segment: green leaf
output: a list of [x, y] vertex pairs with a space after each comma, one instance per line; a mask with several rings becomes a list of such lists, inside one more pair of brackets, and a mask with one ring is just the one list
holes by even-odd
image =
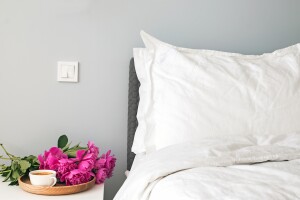
[[11, 170], [10, 170], [3, 181], [4, 182], [5, 182], [9, 179], [11, 174]]
[[25, 171], [32, 165], [26, 160], [21, 160], [19, 163], [21, 172], [23, 173], [27, 172]]
[[11, 170], [10, 166], [9, 168], [8, 166], [5, 170], [5, 172], [3, 169], [2, 174], [3, 172], [2, 176], [6, 177], [9, 173]]
[[89, 148], [85, 147], [75, 146], [69, 149], [65, 152], [68, 156], [68, 157], [75, 158], [76, 156], [76, 152], [79, 150], [86, 150]]
[[24, 156], [23, 160], [26, 160], [30, 162], [33, 162], [37, 160], [37, 157], [32, 155], [29, 156], [25, 157]]
[[68, 143], [65, 147], [62, 148], [63, 152], [67, 151], [69, 148], [71, 144], [72, 143]]
[[18, 185], [18, 180], [14, 180], [16, 181], [12, 181], [9, 185], [10, 186]]
[[19, 172], [16, 170], [12, 172], [12, 176], [10, 176], [14, 179], [12, 179], [13, 181], [18, 179], [20, 176]]
[[59, 137], [58, 142], [58, 147], [62, 149], [63, 148], [68, 144], [68, 137], [65, 135], [63, 135]]
[[16, 170], [17, 169], [19, 164], [18, 165], [18, 161], [13, 161], [11, 167], [12, 170]]
[[2, 171], [6, 170], [7, 166], [6, 167], [3, 163], [3, 165], [0, 165], [1, 171], [4, 170]]
[[76, 154], [77, 150], [76, 150], [72, 149], [74, 150], [69, 150], [65, 152], [68, 156], [70, 158], [75, 158], [76, 156]]
[[2, 177], [6, 177], [8, 174], [10, 170], [6, 170], [8, 171], [4, 171], [0, 172], [0, 174]]

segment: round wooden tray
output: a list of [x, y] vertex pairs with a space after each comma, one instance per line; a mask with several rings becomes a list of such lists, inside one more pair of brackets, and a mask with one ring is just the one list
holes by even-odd
[[52, 187], [44, 186], [37, 186], [31, 185], [30, 181], [28, 176], [23, 176], [18, 179], [19, 186], [24, 190], [24, 191], [35, 194], [44, 195], [48, 195], [52, 196], [59, 195], [65, 195], [77, 193], [82, 192], [91, 188], [95, 185], [95, 178], [94, 178], [90, 181], [89, 182], [77, 185], [67, 186], [59, 183]]

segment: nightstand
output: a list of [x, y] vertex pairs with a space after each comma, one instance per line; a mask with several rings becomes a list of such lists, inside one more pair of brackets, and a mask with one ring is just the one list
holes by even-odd
[[9, 182], [5, 182], [5, 183], [2, 182], [3, 178], [1, 176], [0, 181], [0, 199], [3, 200], [11, 200], [9, 199], [18, 200], [41, 200], [39, 199], [48, 200], [103, 200], [104, 190], [104, 184], [96, 185], [92, 188], [89, 190], [80, 193], [68, 195], [56, 196], [47, 196], [31, 194], [24, 191], [18, 186], [8, 186]]

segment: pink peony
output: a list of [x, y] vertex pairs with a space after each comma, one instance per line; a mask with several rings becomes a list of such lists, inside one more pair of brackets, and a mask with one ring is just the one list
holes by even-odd
[[100, 184], [104, 182], [106, 180], [107, 176], [107, 169], [103, 168], [102, 168], [98, 170], [96, 174], [96, 184]]
[[89, 141], [87, 147], [88, 145], [88, 154], [93, 154], [96, 160], [97, 156], [98, 158], [99, 152], [99, 148], [96, 146], [95, 145], [92, 141]]
[[64, 178], [65, 178], [66, 185], [75, 185], [85, 183], [91, 180], [91, 179], [94, 175], [94, 174], [88, 171], [78, 170], [80, 169], [75, 169], [66, 174]]
[[57, 172], [57, 178], [61, 179], [60, 180], [60, 182], [64, 182], [65, 180], [65, 176], [71, 171], [77, 168], [77, 165], [73, 160], [69, 159], [63, 159], [59, 160], [59, 162]]
[[96, 159], [92, 153], [88, 153], [88, 151], [82, 150], [78, 150], [76, 153], [76, 161], [78, 161], [78, 169], [87, 171], [91, 171], [94, 167]]
[[95, 169], [97, 170], [105, 167], [106, 159], [104, 158], [100, 158], [96, 160], [95, 165]]
[[44, 169], [57, 170], [59, 162], [60, 159], [67, 158], [67, 155], [63, 153], [63, 152], [60, 148], [56, 147], [53, 147], [48, 150], [50, 151], [46, 151], [45, 150], [44, 155], [39, 155], [38, 158], [40, 164], [39, 169]]
[[[113, 175], [113, 171], [115, 167], [116, 159], [113, 155], [110, 155], [111, 151], [110, 149], [106, 154], [103, 154], [98, 161], [99, 161], [99, 163], [97, 163], [100, 167], [103, 163], [105, 159], [105, 164], [101, 167], [103, 167], [107, 169], [107, 178], [109, 178]], [[99, 160], [101, 160], [100, 162]]]

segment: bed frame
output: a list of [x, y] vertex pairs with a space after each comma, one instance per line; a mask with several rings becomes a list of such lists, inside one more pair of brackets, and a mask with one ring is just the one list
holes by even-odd
[[133, 57], [130, 61], [129, 72], [129, 80], [128, 101], [128, 120], [127, 141], [127, 170], [130, 170], [135, 156], [135, 154], [131, 152], [131, 148], [133, 143], [135, 132], [138, 125], [137, 116], [136, 118], [138, 108], [139, 100], [139, 91], [140, 83], [137, 77], [135, 69], [134, 61]]

